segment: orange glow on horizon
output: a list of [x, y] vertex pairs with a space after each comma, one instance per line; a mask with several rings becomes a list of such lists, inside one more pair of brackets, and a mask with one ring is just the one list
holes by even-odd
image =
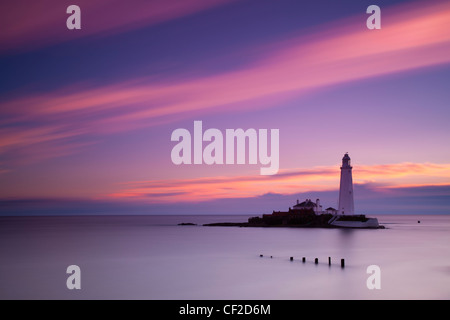
[[[291, 194], [314, 191], [330, 191], [339, 189], [339, 168], [333, 167], [319, 167], [321, 168], [280, 170], [279, 175], [269, 176], [259, 176], [212, 177], [177, 180], [166, 180], [127, 182], [124, 189], [108, 196], [117, 199], [137, 199], [157, 203], [176, 201], [196, 202], [227, 198], [239, 198], [254, 197], [269, 193]], [[390, 189], [408, 187], [421, 187], [435, 185], [443, 186], [450, 185], [450, 164], [412, 163], [402, 163], [398, 164], [378, 165], [360, 165], [353, 170], [353, 180], [355, 184], [373, 183], [376, 187]]]

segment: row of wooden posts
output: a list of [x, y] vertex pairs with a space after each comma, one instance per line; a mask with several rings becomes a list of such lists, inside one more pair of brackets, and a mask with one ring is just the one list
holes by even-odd
[[[344, 268], [345, 266], [345, 259], [342, 258], [341, 261], [341, 268]], [[331, 257], [328, 257], [328, 265], [331, 265]], [[305, 263], [306, 261], [306, 257], [302, 257], [302, 262]], [[314, 258], [316, 259], [314, 260], [315, 264], [318, 264], [318, 258]], [[295, 258], [291, 256], [290, 259], [290, 261], [293, 261], [294, 259]], [[260, 257], [263, 257], [262, 253], [261, 255], [260, 253]], [[272, 256], [269, 257], [272, 258]]]

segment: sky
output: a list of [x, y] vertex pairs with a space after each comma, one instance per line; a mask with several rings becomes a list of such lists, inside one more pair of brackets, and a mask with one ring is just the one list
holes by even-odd
[[[376, 214], [391, 213], [450, 214], [450, 129], [449, 125], [450, 77], [450, 3], [446, 1], [371, 1], [228, 0], [76, 1], [81, 10], [81, 30], [68, 30], [66, 9], [73, 2], [52, 0], [35, 2], [19, 0], [0, 3], [0, 215], [39, 214], [258, 214], [287, 209], [299, 198], [320, 198], [325, 207], [337, 205], [340, 161], [347, 151], [352, 159], [356, 212]], [[194, 132], [194, 121], [202, 121], [203, 129], [216, 129], [225, 134], [227, 129], [279, 129], [279, 172], [273, 175], [260, 175], [261, 164], [173, 164], [170, 154], [177, 142], [171, 141], [171, 133], [180, 127]], [[366, 25], [368, 5], [377, 4], [381, 10], [381, 30], [369, 30]]]

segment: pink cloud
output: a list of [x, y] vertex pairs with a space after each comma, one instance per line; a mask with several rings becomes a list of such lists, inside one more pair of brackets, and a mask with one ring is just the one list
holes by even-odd
[[[339, 167], [317, 167], [310, 169], [296, 169], [282, 170], [278, 175], [270, 176], [263, 176], [255, 175], [227, 177], [222, 176], [191, 179], [139, 181], [125, 183], [123, 189], [109, 196], [120, 199], [137, 199], [152, 202], [193, 201], [191, 202], [205, 201], [223, 198], [241, 198], [258, 196], [269, 192], [285, 194], [292, 194], [302, 192], [336, 190], [339, 186]], [[370, 183], [381, 190], [388, 190], [394, 188], [427, 186], [432, 185], [449, 185], [450, 177], [450, 164], [414, 163], [401, 163], [397, 164], [375, 165], [360, 165], [354, 169], [353, 175], [355, 183]], [[430, 184], [430, 180], [436, 183]]]
[[136, 0], [130, 1], [108, 0], [98, 0], [94, 1], [84, 0], [79, 0], [75, 2], [81, 9], [81, 29], [75, 32], [69, 31], [66, 27], [66, 20], [70, 15], [66, 13], [67, 6], [75, 3], [66, 1], [47, 0], [39, 1], [15, 0], [17, 1], [1, 1], [0, 6], [0, 12], [4, 13], [1, 20], [0, 35], [1, 51], [10, 51], [25, 50], [70, 40], [76, 38], [94, 35], [106, 35], [116, 33], [121, 33], [185, 16], [237, 0], [217, 0], [213, 1], [207, 0]]
[[[432, 4], [425, 8], [402, 6], [392, 11], [382, 11], [390, 18], [389, 23], [384, 23], [381, 30], [370, 31], [361, 27], [361, 21], [355, 22], [355, 17], [335, 23], [336, 28], [323, 31], [266, 46], [264, 57], [243, 68], [211, 76], [179, 79], [162, 83], [156, 83], [147, 78], [131, 79], [120, 83], [90, 88], [67, 88], [43, 94], [13, 99], [4, 103], [1, 108], [6, 116], [4, 123], [19, 121], [47, 119], [59, 124], [56, 131], [53, 125], [42, 124], [42, 128], [11, 128], [1, 142], [0, 146], [7, 147], [17, 144], [24, 145], [84, 134], [107, 133], [130, 130], [188, 116], [194, 113], [226, 112], [231, 107], [246, 109], [274, 106], [289, 97], [332, 85], [442, 64], [450, 62], [450, 34], [447, 29], [450, 18], [450, 2]], [[177, 14], [187, 13], [187, 8], [181, 0], [174, 3]], [[191, 0], [195, 8], [203, 8], [208, 6], [205, 1]], [[156, 16], [168, 18], [166, 10]], [[150, 2], [154, 6], [163, 2]], [[128, 23], [121, 20], [116, 25]]]

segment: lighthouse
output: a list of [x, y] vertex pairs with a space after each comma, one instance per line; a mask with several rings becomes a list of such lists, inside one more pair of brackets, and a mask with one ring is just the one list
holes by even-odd
[[351, 160], [347, 152], [342, 159], [340, 182], [339, 199], [338, 212], [339, 214], [352, 215], [354, 214], [354, 203], [353, 190], [352, 175], [352, 171]]

